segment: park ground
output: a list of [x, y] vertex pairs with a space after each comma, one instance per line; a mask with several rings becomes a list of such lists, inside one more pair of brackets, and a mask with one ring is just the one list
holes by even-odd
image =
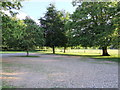
[[40, 51], [42, 52], [35, 52], [30, 53], [31, 57], [27, 57], [23, 56], [27, 53], [23, 52], [3, 52], [2, 57], [2, 71], [1, 73], [2, 77], [0, 78], [3, 82], [2, 83], [2, 87], [5, 88], [118, 88], [118, 62], [115, 60], [118, 60], [117, 56], [118, 54], [117, 50], [109, 51], [111, 55], [112, 56], [105, 56], [107, 57], [100, 56], [101, 52], [97, 50], [97, 54], [95, 50], [89, 51], [91, 50], [75, 51], [75, 49], [73, 53], [73, 51], [66, 52], [66, 54], [65, 54], [60, 51], [53, 55], [50, 51], [46, 52]]

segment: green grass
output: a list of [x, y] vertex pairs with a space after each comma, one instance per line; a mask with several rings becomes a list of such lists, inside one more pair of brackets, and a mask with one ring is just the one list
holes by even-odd
[[26, 51], [0, 51], [0, 54], [4, 54], [15, 53], [24, 53]]
[[[91, 58], [99, 60], [113, 61], [120, 62], [120, 56], [118, 54], [118, 50], [114, 50], [116, 49], [110, 50], [109, 48], [108, 53], [111, 55], [109, 56], [102, 56], [102, 50], [93, 49], [89, 49], [83, 50], [85, 49], [81, 50], [66, 50], [66, 53], [61, 52], [61, 50], [57, 50], [56, 53], [56, 55], [61, 55], [74, 56], [79, 56], [84, 57]], [[42, 51], [41, 53], [50, 54], [52, 54], [52, 50], [51, 52], [50, 50], [46, 52]]]
[[[28, 53], [25, 51], [0, 51], [0, 54], [4, 54], [15, 53]], [[38, 52], [36, 51], [28, 51], [34, 53], [34, 52]]]
[[[84, 57], [91, 58], [99, 60], [115, 61], [120, 61], [119, 58], [120, 60], [120, 56], [118, 54], [118, 50], [116, 49], [108, 49], [108, 54], [109, 52], [110, 56], [101, 56], [102, 54], [102, 50], [94, 49], [78, 49], [80, 50], [76, 49], [66, 50], [66, 54], [65, 52], [64, 54], [62, 49], [60, 50], [61, 49], [56, 49], [56, 55], [60, 55], [75, 56], [79, 56]], [[52, 50], [48, 50], [46, 51], [32, 51], [32, 53], [41, 53], [48, 54], [52, 54]], [[3, 51], [2, 53], [4, 54], [5, 53], [27, 53], [23, 51]], [[20, 57], [38, 57], [40, 56], [35, 56], [29, 55], [31, 56], [17, 56]]]

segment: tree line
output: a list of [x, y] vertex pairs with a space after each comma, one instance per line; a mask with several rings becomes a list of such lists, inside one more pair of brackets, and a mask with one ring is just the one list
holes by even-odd
[[[2, 46], [5, 46], [10, 48], [19, 49], [26, 51], [28, 56], [30, 50], [32, 50], [39, 46], [47, 46], [52, 48], [53, 50], [53, 54], [55, 54], [55, 47], [64, 47], [64, 52], [67, 47], [76, 46], [80, 45], [83, 47], [99, 47], [101, 48], [103, 52], [102, 56], [109, 56], [108, 52], [107, 51], [107, 47], [113, 45], [111, 46], [119, 48], [119, 34], [118, 34], [120, 27], [120, 16], [119, 18], [120, 12], [120, 2], [82, 2], [78, 0], [76, 2], [76, 0], [72, 2], [73, 6], [77, 6], [76, 10], [71, 14], [65, 11], [61, 11], [57, 10], [54, 4], [49, 4], [49, 6], [44, 16], [39, 19], [40, 23], [39, 25], [33, 20], [29, 17], [26, 17], [26, 19], [22, 20], [17, 19], [11, 9], [20, 9], [21, 5], [19, 1], [16, 5], [16, 3], [6, 2], [2, 3], [3, 10], [4, 9], [5, 9], [9, 10], [12, 16], [13, 17], [11, 17], [7, 15], [2, 12], [0, 12], [2, 16]], [[6, 8], [6, 7], [10, 7], [11, 8]]]

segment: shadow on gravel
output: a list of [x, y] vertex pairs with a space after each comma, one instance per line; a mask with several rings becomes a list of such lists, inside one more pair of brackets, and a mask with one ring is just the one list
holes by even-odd
[[9, 56], [12, 57], [41, 57], [39, 56], [31, 56], [33, 55], [29, 56], [21, 55], [23, 56]]
[[120, 62], [120, 58], [92, 58], [95, 59], [102, 61], [111, 61], [116, 62]]

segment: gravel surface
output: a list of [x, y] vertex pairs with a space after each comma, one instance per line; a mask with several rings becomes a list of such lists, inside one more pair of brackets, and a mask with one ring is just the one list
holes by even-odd
[[32, 55], [36, 55], [41, 57], [17, 57], [20, 55], [25, 55], [25, 53], [16, 53], [14, 54], [4, 54], [2, 55], [3, 71], [2, 73], [3, 77], [2, 76], [3, 81], [7, 82], [9, 85], [22, 88], [118, 88], [118, 64], [117, 62], [105, 61], [96, 60], [96, 59], [85, 58], [77, 56], [69, 56], [55, 55], [35, 54], [32, 53]]

